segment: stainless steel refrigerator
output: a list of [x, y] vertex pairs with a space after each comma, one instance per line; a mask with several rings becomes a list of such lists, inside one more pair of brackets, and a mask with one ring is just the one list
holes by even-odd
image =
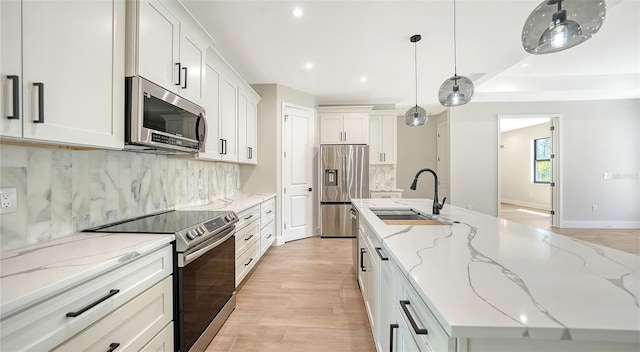
[[368, 198], [369, 190], [369, 158], [367, 145], [320, 145], [320, 162], [321, 178], [320, 183], [321, 237], [354, 237], [358, 234], [352, 232], [350, 209], [352, 198]]

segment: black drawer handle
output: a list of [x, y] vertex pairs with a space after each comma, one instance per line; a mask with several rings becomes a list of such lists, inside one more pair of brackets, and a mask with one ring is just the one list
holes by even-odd
[[13, 109], [13, 115], [11, 116], [7, 116], [7, 119], [19, 119], [19, 90], [20, 92], [19, 85], [19, 76], [15, 75], [8, 75], [7, 78], [11, 80], [12, 80], [12, 85], [13, 95], [12, 99]]
[[254, 237], [254, 234], [251, 235], [243, 240], [247, 241]]
[[384, 257], [381, 253], [382, 248], [380, 247], [376, 247], [375, 249], [378, 255], [382, 261], [388, 261], [389, 258], [388, 257]]
[[390, 324], [390, 346], [389, 351], [392, 352], [393, 352], [394, 348], [394, 329], [400, 328], [398, 324]]
[[107, 352], [112, 352], [116, 350], [120, 345], [119, 343], [111, 343], [109, 346], [109, 350], [108, 348]]
[[82, 314], [88, 310], [103, 302], [120, 292], [120, 290], [116, 289], [111, 289], [108, 294], [100, 298], [94, 302], [84, 307], [77, 311], [72, 312], [68, 312], [65, 317], [76, 317]]
[[243, 265], [247, 266], [252, 262], [254, 258], [250, 258], [248, 262]]
[[366, 252], [365, 248], [360, 248], [360, 263], [361, 271], [366, 272], [366, 270], [364, 264], [364, 253], [366, 253]]
[[33, 121], [33, 123], [44, 123], [44, 83], [39, 82], [37, 83], [33, 83], [33, 87], [34, 86], [38, 88], [38, 119]]
[[266, 239], [268, 239], [272, 237], [272, 234], [268, 234], [270, 235], [266, 236]]
[[398, 302], [400, 303], [402, 309], [409, 320], [410, 323], [415, 333], [415, 334], [426, 335], [428, 334], [428, 330], [425, 328], [418, 328], [418, 327], [413, 317], [406, 306], [410, 305], [410, 301], [406, 300], [402, 300]]
[[249, 216], [244, 218], [244, 220], [247, 220], [253, 217], [255, 215], [251, 214], [253, 215], [249, 215]]
[[272, 213], [272, 210], [268, 210], [267, 212], [266, 210], [266, 214], [268, 214]]

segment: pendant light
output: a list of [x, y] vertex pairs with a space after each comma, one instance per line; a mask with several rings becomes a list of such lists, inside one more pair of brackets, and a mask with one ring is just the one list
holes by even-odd
[[602, 27], [606, 14], [606, 5], [604, 0], [545, 0], [530, 14], [525, 23], [522, 32], [522, 44], [525, 50], [532, 54], [543, 54], [561, 51], [576, 46], [589, 39]]
[[426, 123], [428, 118], [426, 110], [421, 107], [417, 106], [417, 96], [418, 92], [417, 87], [417, 42], [421, 40], [421, 35], [418, 34], [411, 36], [410, 40], [414, 45], [415, 49], [414, 53], [415, 71], [415, 81], [416, 86], [415, 90], [416, 94], [416, 105], [408, 110], [405, 114], [405, 123], [410, 126], [420, 126]]
[[458, 106], [466, 104], [472, 99], [474, 92], [474, 86], [472, 81], [466, 77], [457, 75], [457, 53], [456, 30], [456, 5], [454, 0], [453, 3], [454, 8], [453, 27], [454, 57], [454, 76], [451, 77], [444, 81], [439, 90], [438, 97], [441, 104], [448, 107], [453, 106]]

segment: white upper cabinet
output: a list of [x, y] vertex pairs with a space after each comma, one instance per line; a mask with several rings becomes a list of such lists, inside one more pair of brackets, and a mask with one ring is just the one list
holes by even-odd
[[238, 162], [237, 143], [237, 137], [238, 133], [237, 129], [238, 117], [238, 85], [223, 74], [221, 83], [220, 100], [221, 109], [220, 124], [220, 146], [221, 160]]
[[129, 2], [128, 22], [133, 29], [129, 34], [129, 43], [127, 61], [127, 76], [138, 75], [197, 104], [203, 104], [204, 77], [207, 42], [205, 33], [194, 20], [177, 1], [139, 0]]
[[199, 153], [199, 157], [212, 160], [221, 160], [220, 123], [220, 93], [221, 73], [219, 69], [208, 63], [205, 66], [205, 77], [203, 105], [205, 109], [205, 116], [207, 124], [207, 138], [205, 142], [205, 153]]
[[257, 106], [255, 94], [244, 90], [240, 89], [238, 94], [238, 152], [239, 162], [244, 163], [257, 164], [257, 152], [256, 148], [257, 142]]
[[320, 144], [369, 144], [369, 112], [372, 106], [356, 106], [354, 107], [323, 107], [317, 108], [320, 116]]
[[137, 46], [128, 48], [128, 54], [133, 56], [131, 66], [127, 63], [127, 74], [131, 76], [138, 75], [167, 89], [177, 93], [177, 88], [181, 82], [178, 82], [179, 45], [180, 37], [180, 24], [177, 18], [158, 1], [141, 0], [137, 2], [133, 1], [128, 3], [131, 9], [138, 5], [138, 19], [135, 18], [135, 11], [128, 11], [130, 22], [136, 24], [137, 32], [134, 30], [128, 35], [137, 39]]
[[369, 139], [370, 145], [369, 158], [370, 164], [396, 164], [397, 156], [397, 118], [394, 114], [388, 115], [378, 115], [376, 111], [374, 111], [369, 118]]
[[[122, 148], [124, 135], [124, 29], [125, 10], [124, 1], [107, 1], [72, 2], [52, 1], [1, 1], [2, 41], [1, 45], [2, 97], [1, 135], [55, 143], [111, 148]], [[21, 47], [20, 43], [28, 44]]]

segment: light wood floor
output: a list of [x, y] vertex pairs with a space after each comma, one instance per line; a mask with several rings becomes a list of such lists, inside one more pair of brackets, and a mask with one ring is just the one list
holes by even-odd
[[[549, 211], [501, 203], [501, 218], [512, 221], [539, 228], [578, 239], [627, 252], [640, 255], [640, 229], [573, 229], [550, 227], [550, 217], [542, 215], [547, 215]], [[528, 212], [524, 212], [520, 210], [527, 210]], [[541, 214], [532, 214], [532, 212]]]
[[253, 352], [286, 351], [359, 351], [375, 352], [374, 344], [366, 314], [362, 297], [355, 279], [352, 260], [352, 239], [340, 239], [312, 237], [271, 248], [238, 290], [236, 308], [207, 349], [208, 352], [221, 351], [249, 351]]

